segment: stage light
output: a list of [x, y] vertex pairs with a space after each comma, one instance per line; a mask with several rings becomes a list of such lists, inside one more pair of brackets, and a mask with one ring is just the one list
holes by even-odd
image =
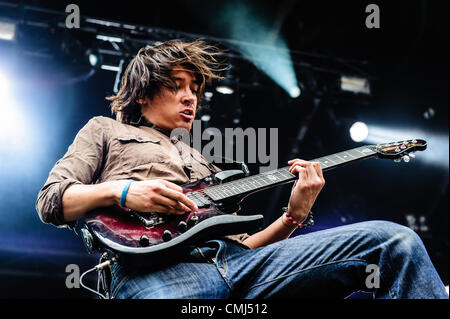
[[426, 120], [428, 120], [432, 119], [435, 115], [436, 111], [435, 113], [435, 110], [431, 107], [429, 108], [425, 111], [423, 115]]
[[0, 40], [13, 41], [15, 40], [16, 34], [16, 24], [14, 23], [3, 20], [0, 20]]
[[208, 91], [207, 90], [204, 94], [204, 96], [205, 100], [209, 102], [209, 100], [210, 102], [213, 96], [213, 93]]
[[122, 69], [118, 66], [106, 65], [101, 65], [101, 69], [111, 71], [118, 72]]
[[4, 147], [8, 146], [9, 150], [13, 149], [16, 151], [21, 149], [25, 145], [24, 140], [26, 137], [27, 129], [26, 120], [23, 113], [17, 106], [13, 98], [11, 84], [9, 78], [5, 75], [0, 73], [0, 111], [2, 115], [0, 118], [0, 146]]
[[92, 53], [90, 55], [89, 53], [88, 59], [90, 64], [95, 67], [96, 66], [98, 62], [98, 58], [97, 55], [96, 55]]
[[100, 35], [96, 35], [96, 38], [100, 40], [112, 42], [121, 43], [125, 41], [122, 38], [110, 36]]
[[351, 127], [349, 131], [350, 131], [350, 135], [353, 141], [357, 142], [361, 142], [365, 140], [367, 138], [369, 131], [367, 125], [363, 122], [355, 122]]
[[8, 174], [13, 174], [15, 169], [19, 169], [18, 165], [22, 165], [27, 161], [27, 171], [30, 172], [38, 167], [39, 160], [35, 155], [40, 154], [44, 147], [42, 145], [41, 127], [35, 124], [39, 121], [40, 115], [35, 115], [41, 111], [37, 110], [34, 103], [41, 98], [35, 95], [33, 90], [33, 98], [26, 94], [19, 93], [23, 91], [29, 92], [21, 76], [12, 76], [17, 73], [14, 69], [8, 66], [0, 66], [0, 115], [0, 150], [0, 162], [8, 170]]
[[267, 20], [264, 16], [256, 14], [257, 10], [248, 2], [224, 1], [221, 10], [221, 15], [216, 17], [214, 23], [220, 24], [221, 30], [230, 41], [233, 47], [239, 51], [243, 56], [254, 64], [258, 69], [264, 73], [291, 96], [297, 97], [299, 93], [298, 89], [293, 89], [299, 86], [290, 51], [286, 41], [279, 32], [274, 32], [272, 22]]
[[340, 81], [340, 86], [342, 91], [347, 91], [355, 93], [367, 94], [371, 94], [370, 88], [370, 84], [368, 80], [363, 78], [345, 76], [341, 76]]
[[89, 65], [95, 69], [98, 69], [103, 62], [103, 59], [101, 53], [100, 55], [97, 49], [87, 49], [85, 52], [85, 58], [89, 64]]
[[234, 92], [233, 88], [229, 87], [230, 86], [221, 85], [216, 87], [216, 91], [222, 94], [229, 95], [234, 93]]
[[300, 88], [298, 87], [292, 87], [289, 91], [289, 96], [290, 94], [291, 98], [296, 98], [300, 96], [301, 92]]
[[8, 81], [5, 76], [0, 73], [0, 98], [2, 99], [9, 95], [10, 86]]
[[236, 81], [233, 81], [234, 77], [231, 73], [232, 65], [229, 70], [227, 72], [225, 76], [225, 79], [221, 80], [216, 87], [216, 91], [222, 94], [229, 95], [234, 93], [234, 88], [236, 84]]
[[201, 121], [206, 122], [210, 121], [211, 117], [209, 114], [205, 114], [201, 116]]

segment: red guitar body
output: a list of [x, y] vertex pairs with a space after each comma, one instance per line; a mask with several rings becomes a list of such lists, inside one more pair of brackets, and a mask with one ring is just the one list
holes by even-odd
[[229, 201], [223, 201], [216, 203], [209, 200], [207, 204], [198, 199], [203, 190], [220, 183], [213, 175], [202, 180], [189, 184], [183, 185], [183, 192], [194, 200], [199, 208], [197, 213], [190, 212], [183, 215], [177, 215], [158, 213], [140, 213], [118, 206], [99, 209], [89, 212], [84, 219], [85, 226], [82, 230], [82, 236], [88, 251], [98, 250], [114, 255], [127, 263], [135, 263], [155, 264], [167, 262], [174, 258], [179, 258], [182, 253], [189, 251], [189, 248], [205, 240], [228, 235], [245, 233], [260, 229], [263, 225], [263, 215], [244, 216], [236, 215], [239, 210], [239, 204], [243, 197], [236, 197]]

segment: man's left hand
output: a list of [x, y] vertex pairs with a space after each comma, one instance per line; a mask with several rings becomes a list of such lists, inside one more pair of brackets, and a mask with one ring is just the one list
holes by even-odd
[[295, 181], [292, 189], [288, 207], [288, 211], [294, 220], [300, 223], [307, 217], [318, 195], [325, 184], [325, 181], [322, 173], [322, 169], [319, 162], [310, 162], [299, 159], [289, 160], [288, 164], [291, 165], [289, 171], [294, 174], [298, 174], [299, 179]]

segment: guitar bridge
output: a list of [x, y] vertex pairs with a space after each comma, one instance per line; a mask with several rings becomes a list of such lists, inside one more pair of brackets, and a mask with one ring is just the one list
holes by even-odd
[[129, 214], [140, 222], [146, 227], [151, 227], [156, 226], [156, 225], [165, 223], [165, 219], [161, 214], [155, 213], [140, 213], [136, 211], [131, 210]]

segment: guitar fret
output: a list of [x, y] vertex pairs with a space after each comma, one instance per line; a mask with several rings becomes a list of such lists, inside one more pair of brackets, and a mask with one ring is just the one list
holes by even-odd
[[320, 163], [318, 164], [321, 164], [322, 169], [325, 168], [329, 167], [328, 166], [325, 162], [325, 160], [321, 158], [316, 159], [313, 161], [318, 162]]
[[331, 162], [331, 164], [335, 164], [335, 162], [329, 158], [327, 157], [324, 158], [324, 163], [327, 164], [329, 162]]
[[333, 155], [343, 162], [347, 161], [346, 160], [338, 155], [338, 154]]
[[356, 158], [360, 158], [361, 154], [360, 156], [361, 152], [358, 150], [360, 149], [353, 149], [347, 152], [355, 153], [354, 154]]
[[354, 157], [350, 152], [347, 151], [343, 153], [346, 155], [343, 157], [348, 156], [353, 159], [355, 159], [355, 155]]
[[344, 161], [348, 161], [350, 159], [355, 158], [352, 156], [348, 156], [350, 155], [345, 152], [340, 152], [342, 153], [339, 153], [336, 155]]
[[365, 156], [372, 154], [373, 154], [377, 153], [373, 151], [369, 148], [367, 147], [360, 147], [362, 148], [357, 148], [354, 150], [359, 152], [359, 153], [364, 155]]

